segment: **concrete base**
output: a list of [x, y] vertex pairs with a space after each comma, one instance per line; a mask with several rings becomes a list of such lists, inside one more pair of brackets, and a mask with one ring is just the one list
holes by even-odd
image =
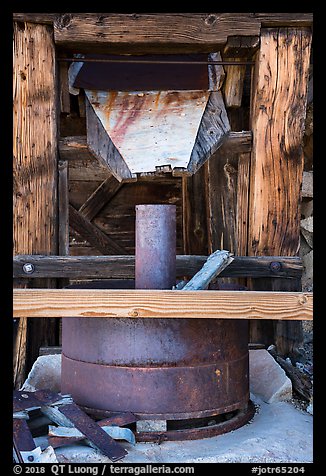
[[[313, 428], [313, 417], [307, 413], [296, 409], [290, 402], [280, 402], [268, 404], [251, 394], [251, 398], [257, 407], [257, 413], [250, 423], [235, 431], [216, 437], [193, 441], [171, 442], [164, 442], [159, 445], [150, 443], [138, 443], [134, 446], [124, 442], [120, 442], [128, 450], [128, 455], [120, 462], [127, 463], [216, 463], [224, 462], [231, 463], [308, 463], [313, 462], [312, 438]], [[59, 462], [84, 463], [110, 463], [110, 460], [99, 452], [89, 447], [80, 445], [59, 448], [55, 450]], [[35, 438], [36, 445], [47, 446], [46, 438]]]

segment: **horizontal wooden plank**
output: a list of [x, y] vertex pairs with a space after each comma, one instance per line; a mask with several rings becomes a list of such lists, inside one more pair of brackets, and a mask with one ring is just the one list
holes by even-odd
[[203, 291], [125, 290], [77, 289], [13, 289], [13, 317], [104, 317], [149, 318], [206, 318], [235, 319], [312, 320], [313, 300], [313, 293], [246, 291]]
[[13, 20], [16, 21], [27, 22], [45, 24], [53, 24], [53, 22], [58, 13], [13, 13]]
[[[135, 259], [134, 255], [108, 256], [53, 256], [31, 255], [20, 255], [13, 258], [13, 272], [14, 278], [29, 277], [27, 278], [56, 277], [78, 279], [94, 279], [98, 278], [115, 279], [133, 279], [135, 272]], [[219, 277], [251, 277], [255, 278], [268, 277], [280, 277], [297, 278], [302, 275], [302, 262], [300, 257], [281, 257], [265, 256], [257, 257], [235, 256], [233, 262], [221, 273]], [[208, 256], [184, 255], [176, 255], [176, 261], [177, 277], [192, 276], [202, 267]], [[23, 267], [28, 263], [34, 266], [33, 273], [25, 274]]]
[[[59, 139], [59, 148], [60, 158], [63, 160], [68, 160], [71, 164], [75, 160], [94, 160], [94, 156], [87, 146], [87, 141], [86, 136], [70, 136]], [[242, 153], [250, 152], [252, 145], [252, 131], [239, 131], [241, 132], [231, 131], [222, 144], [221, 150], [223, 146], [223, 151], [232, 150], [233, 152]], [[93, 177], [89, 177], [90, 180]]]
[[144, 54], [154, 52], [168, 53], [175, 52], [210, 52], [218, 49], [226, 43], [228, 36], [259, 36], [261, 26], [308, 26], [312, 24], [312, 13], [159, 13], [132, 13], [128, 14], [114, 13], [64, 13], [57, 16], [54, 22], [54, 34], [57, 45], [76, 51], [90, 51], [120, 53], [136, 52]]

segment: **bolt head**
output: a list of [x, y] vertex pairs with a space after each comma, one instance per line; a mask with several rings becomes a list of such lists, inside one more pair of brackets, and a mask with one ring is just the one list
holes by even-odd
[[270, 268], [271, 270], [277, 272], [275, 271], [279, 271], [282, 267], [281, 263], [276, 261], [274, 261], [270, 263]]
[[35, 456], [32, 455], [28, 456], [27, 460], [28, 458], [28, 461], [33, 462], [34, 461], [34, 457]]
[[23, 265], [23, 269], [24, 273], [28, 274], [32, 274], [34, 272], [35, 268], [36, 267], [32, 264], [30, 263], [26, 263]]

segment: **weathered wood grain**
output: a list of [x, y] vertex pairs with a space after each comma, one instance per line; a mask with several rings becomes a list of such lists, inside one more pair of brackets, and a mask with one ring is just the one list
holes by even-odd
[[[14, 228], [13, 232], [14, 254], [27, 253], [58, 254], [57, 213], [57, 105], [55, 53], [51, 28], [45, 25], [14, 23], [14, 45], [13, 52], [14, 60], [13, 93], [14, 97], [13, 112], [13, 182]], [[37, 333], [33, 332], [32, 325], [21, 322], [19, 326], [14, 357], [16, 361], [14, 365], [15, 371], [14, 380], [17, 388], [23, 383], [25, 376], [27, 333], [29, 350], [28, 355], [29, 361], [34, 361], [38, 355], [38, 346], [46, 344], [55, 344], [55, 323], [46, 323], [40, 322]], [[55, 285], [55, 280], [45, 283], [50, 287]]]
[[124, 254], [125, 252], [124, 248], [113, 240], [107, 235], [101, 231], [98, 227], [85, 218], [80, 212], [76, 210], [73, 206], [69, 205], [69, 220], [70, 226], [76, 230], [80, 235], [101, 252], [105, 254], [111, 254], [115, 253]]
[[195, 290], [201, 290], [208, 289], [209, 284], [228, 266], [233, 262], [234, 258], [231, 253], [225, 250], [217, 250], [209, 256], [203, 266], [192, 278], [189, 282], [182, 286], [182, 290], [186, 291]]
[[302, 135], [303, 137], [311, 40], [311, 30], [303, 29], [263, 29], [261, 37], [261, 47], [257, 62], [257, 80], [253, 102], [252, 128], [253, 132], [252, 168], [251, 173], [249, 223], [249, 255], [269, 254], [292, 255], [298, 251], [300, 235], [300, 217], [299, 208], [303, 166]]
[[198, 131], [195, 144], [191, 154], [187, 169], [192, 174], [196, 172], [207, 159], [219, 149], [222, 145], [230, 131], [231, 130], [222, 95], [220, 91], [213, 91], [210, 94]]
[[[261, 31], [261, 45], [258, 53], [253, 82], [252, 113], [253, 146], [251, 158], [251, 171], [249, 209], [248, 255], [297, 255], [300, 242], [300, 192], [303, 168], [302, 140], [306, 107], [311, 41], [311, 30], [307, 28], [266, 28]], [[297, 341], [296, 346], [300, 345], [300, 329], [296, 323], [291, 331], [287, 324], [281, 323], [276, 325], [275, 335], [268, 338], [269, 345], [271, 337], [278, 340], [278, 352], [286, 355], [294, 350], [295, 344], [290, 336], [291, 332]], [[266, 281], [255, 285], [254, 289], [267, 290], [274, 286], [272, 282]], [[255, 330], [256, 338], [261, 342], [264, 337], [264, 332]], [[284, 283], [285, 289], [290, 286], [293, 291], [293, 285]]]
[[236, 291], [200, 291], [128, 290], [72, 289], [15, 289], [13, 296], [13, 315], [28, 317], [89, 317], [167, 318], [260, 319], [311, 320], [313, 299], [312, 293]]
[[[133, 279], [135, 274], [135, 255], [109, 256], [53, 256], [31, 255], [20, 255], [13, 258], [13, 274], [15, 278], [24, 278], [62, 277], [76, 279], [100, 278], [115, 279]], [[291, 279], [300, 277], [302, 273], [302, 260], [298, 257], [257, 257], [235, 256], [233, 262], [220, 274], [224, 277], [244, 277], [249, 276], [254, 278], [269, 277], [282, 277]], [[207, 256], [185, 255], [176, 255], [176, 269], [177, 277], [192, 276], [199, 271], [207, 259]], [[25, 263], [33, 264], [35, 269], [33, 273], [28, 275], [22, 270]]]
[[59, 234], [58, 238], [59, 252], [60, 255], [69, 255], [69, 213], [68, 209], [69, 205], [69, 195], [68, 172], [68, 161], [59, 160], [58, 165], [58, 196], [59, 214], [58, 218], [59, 224]]
[[236, 225], [235, 223], [236, 230], [235, 230], [237, 246], [236, 253], [243, 256], [247, 255], [248, 231], [248, 219], [249, 197], [250, 168], [250, 153], [239, 154], [238, 163], [237, 196], [236, 201], [237, 205], [235, 215]]
[[[86, 136], [68, 136], [60, 139], [59, 142], [59, 151], [61, 159], [68, 160], [71, 168], [77, 167], [76, 161], [91, 161], [90, 165], [91, 167], [90, 174], [88, 180], [92, 179], [93, 167], [96, 168], [97, 175], [103, 172], [106, 176], [110, 173], [107, 169], [107, 165], [100, 164], [96, 167], [96, 163], [93, 165], [95, 157], [88, 147]], [[242, 153], [250, 152], [252, 147], [252, 131], [230, 131], [226, 137], [221, 147], [224, 150], [232, 150], [233, 152]], [[84, 175], [81, 179], [88, 179]], [[78, 178], [74, 178], [76, 181]]]
[[183, 252], [186, 254], [200, 255], [201, 254], [208, 255], [208, 249], [207, 223], [206, 208], [206, 178], [207, 168], [205, 163], [196, 173], [189, 177], [182, 177], [183, 231]]
[[52, 25], [55, 18], [58, 13], [13, 13], [13, 20], [19, 22], [28, 22], [35, 23]]
[[[240, 65], [238, 66], [225, 66], [225, 70], [226, 76], [223, 86], [224, 98], [226, 107], [239, 107], [241, 106], [243, 90], [244, 81], [246, 69], [246, 65]], [[233, 57], [232, 60], [239, 61], [243, 58]]]
[[109, 176], [106, 180], [102, 182], [100, 186], [92, 193], [79, 209], [79, 212], [83, 214], [84, 217], [91, 221], [106, 204], [113, 198], [115, 194], [119, 191], [123, 184], [114, 178], [113, 176]]
[[260, 34], [261, 23], [268, 24], [288, 25], [292, 24], [307, 25], [312, 25], [312, 13], [306, 13], [193, 13], [133, 13], [129, 14], [113, 13], [65, 13], [56, 17], [54, 24], [55, 41], [58, 45], [74, 51], [95, 51], [99, 52], [122, 53], [136, 52], [145, 54], [153, 52], [160, 53], [206, 52], [217, 51], [226, 43], [228, 36], [256, 36]]

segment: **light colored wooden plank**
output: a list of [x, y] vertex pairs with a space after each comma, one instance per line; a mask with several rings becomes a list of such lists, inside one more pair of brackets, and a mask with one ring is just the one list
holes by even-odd
[[36, 317], [104, 317], [149, 318], [208, 318], [231, 319], [274, 319], [297, 320], [312, 320], [313, 302], [313, 293], [281, 292], [233, 291], [181, 291], [159, 290], [113, 290], [91, 289], [13, 289], [13, 316]]

